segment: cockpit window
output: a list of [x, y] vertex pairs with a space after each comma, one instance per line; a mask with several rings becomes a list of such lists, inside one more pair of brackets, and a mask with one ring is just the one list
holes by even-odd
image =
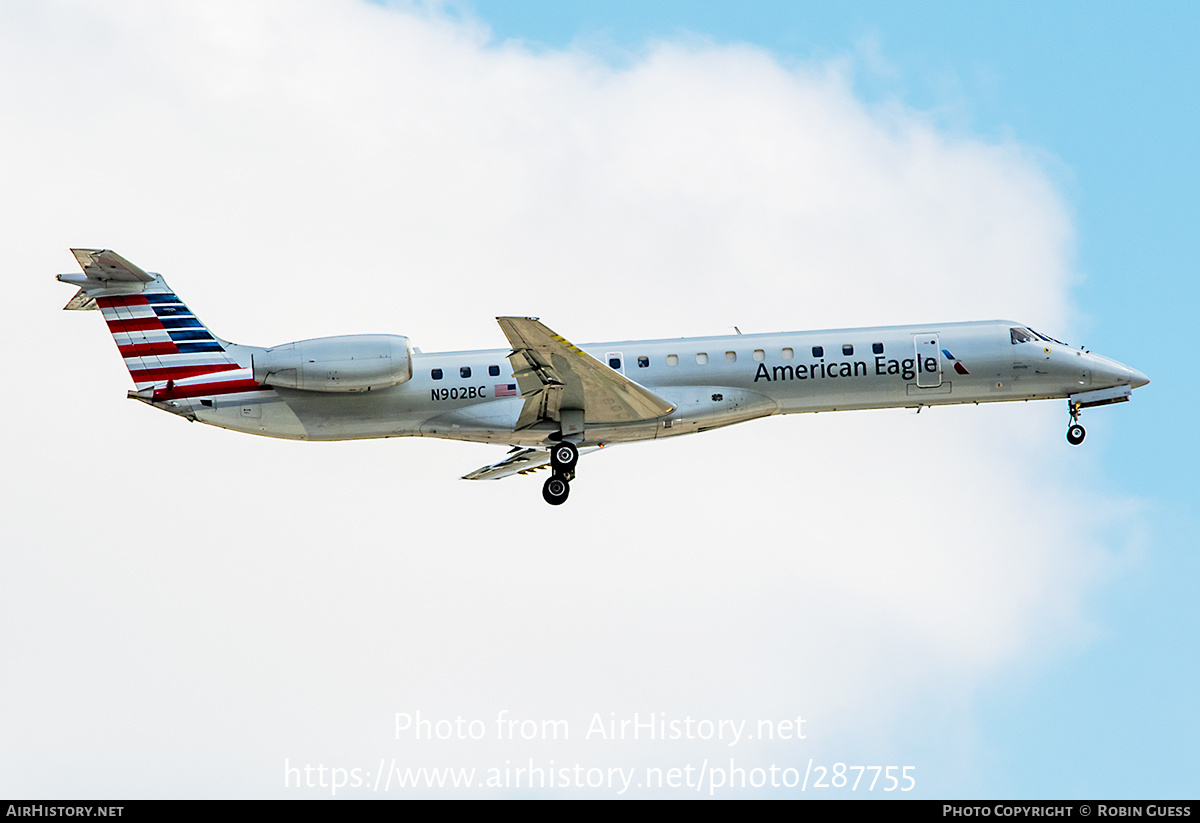
[[1011, 342], [1015, 345], [1026, 342], [1035, 342], [1036, 338], [1032, 332], [1022, 328], [1014, 327], [1010, 329]]
[[1068, 345], [1059, 340], [1052, 338], [1034, 330], [1030, 329], [1028, 330], [1035, 335], [1043, 341], [1056, 343], [1063, 346], [1067, 346]]

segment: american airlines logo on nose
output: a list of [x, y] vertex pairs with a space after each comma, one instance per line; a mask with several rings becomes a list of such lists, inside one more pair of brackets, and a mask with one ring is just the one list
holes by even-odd
[[942, 352], [945, 357], [954, 364], [954, 369], [956, 373], [968, 376], [969, 372], [963, 364], [959, 361], [946, 349], [942, 349]]

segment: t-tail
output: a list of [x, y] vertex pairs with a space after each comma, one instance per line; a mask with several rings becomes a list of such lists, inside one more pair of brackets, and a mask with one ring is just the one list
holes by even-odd
[[79, 291], [64, 308], [68, 310], [100, 310], [137, 388], [130, 396], [150, 401], [251, 390], [258, 387], [250, 369], [242, 367], [226, 350], [226, 344], [214, 336], [173, 292], [160, 275], [146, 272], [110, 250], [72, 249], [84, 275], [64, 274], [57, 276], [60, 281], [79, 286]]

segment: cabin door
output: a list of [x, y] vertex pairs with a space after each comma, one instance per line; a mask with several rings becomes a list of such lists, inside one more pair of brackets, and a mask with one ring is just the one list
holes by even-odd
[[922, 388], [931, 388], [940, 386], [942, 382], [942, 361], [938, 335], [934, 334], [914, 336], [916, 361], [917, 385]]

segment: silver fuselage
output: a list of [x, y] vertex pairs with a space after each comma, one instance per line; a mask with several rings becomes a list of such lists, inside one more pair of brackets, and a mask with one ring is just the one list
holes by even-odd
[[[691, 433], [776, 414], [1061, 398], [1108, 387], [1144, 385], [1146, 377], [1116, 361], [1042, 338], [1014, 344], [1011, 329], [1027, 327], [1008, 321], [973, 322], [602, 343], [578, 346], [588, 354], [675, 405], [675, 411], [656, 420], [616, 424], [587, 420], [580, 446], [620, 443]], [[311, 440], [423, 436], [534, 447], [552, 443], [558, 427], [547, 421], [516, 431], [524, 400], [513, 392], [515, 381], [507, 349], [414, 353], [412, 379], [388, 388], [349, 394], [274, 388], [243, 394], [155, 402], [157, 406], [212, 425], [265, 436]], [[266, 350], [229, 344], [226, 351], [247, 369], [253, 356]]]

